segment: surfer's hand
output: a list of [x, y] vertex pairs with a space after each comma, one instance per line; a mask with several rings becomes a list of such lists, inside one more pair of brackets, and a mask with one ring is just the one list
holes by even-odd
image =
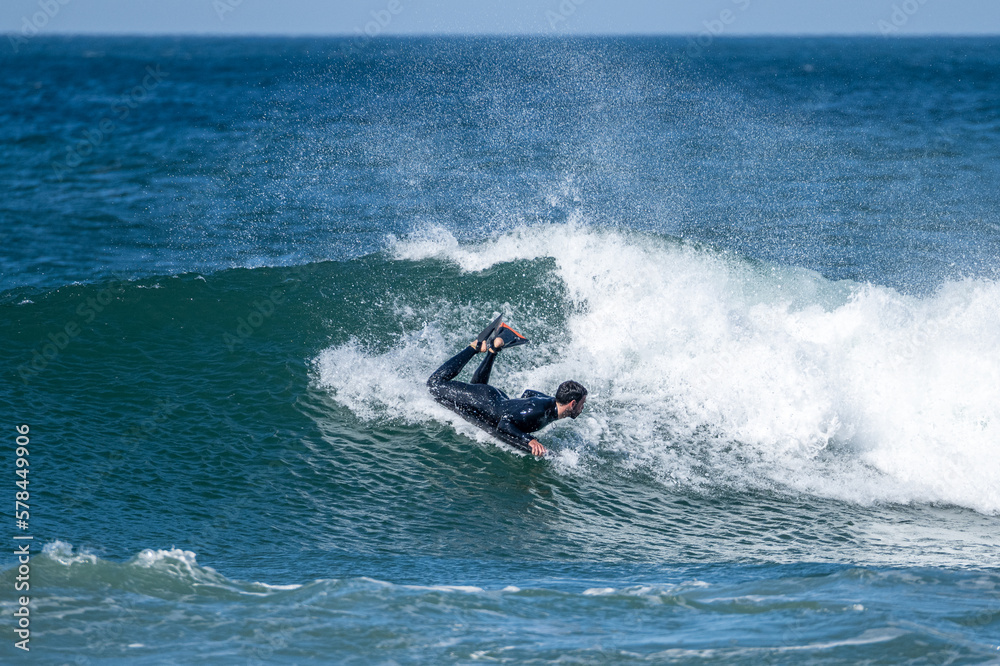
[[530, 448], [533, 455], [537, 456], [541, 456], [545, 454], [546, 450], [544, 446], [536, 439], [532, 439], [529, 443]]

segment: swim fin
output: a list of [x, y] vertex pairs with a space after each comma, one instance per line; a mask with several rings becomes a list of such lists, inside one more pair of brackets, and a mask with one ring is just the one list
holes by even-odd
[[492, 346], [492, 339], [496, 336], [495, 331], [502, 325], [503, 313], [502, 311], [499, 316], [490, 323], [479, 335], [476, 340], [476, 350], [480, 348], [482, 342], [489, 340]]
[[502, 347], [496, 348], [491, 340], [491, 347], [497, 350], [529, 343], [527, 338], [513, 329], [505, 323], [501, 323], [497, 331], [493, 336], [494, 340], [498, 337], [502, 339], [503, 343]]

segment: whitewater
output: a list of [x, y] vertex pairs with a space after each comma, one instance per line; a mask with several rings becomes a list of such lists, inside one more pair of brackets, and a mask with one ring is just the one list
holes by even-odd
[[[443, 227], [431, 227], [392, 242], [388, 255], [396, 262], [449, 262], [472, 274], [521, 261], [521, 271], [540, 271], [549, 282], [560, 316], [549, 320], [528, 306], [494, 301], [493, 308], [533, 335], [534, 347], [505, 355], [503, 383], [514, 391], [530, 387], [551, 388], [567, 376], [583, 381], [592, 393], [590, 412], [571, 428], [552, 428], [561, 463], [580, 470], [613, 459], [625, 469], [644, 469], [666, 484], [777, 489], [864, 504], [879, 502], [957, 505], [995, 516], [1000, 509], [1000, 358], [1000, 284], [983, 279], [945, 283], [928, 296], [912, 296], [872, 284], [828, 280], [809, 270], [748, 261], [737, 256], [649, 234], [599, 230], [575, 223], [521, 228], [484, 242], [461, 244]], [[388, 412], [413, 424], [442, 420], [483, 441], [426, 395], [424, 377], [471, 334], [448, 323], [471, 318], [459, 298], [419, 309], [397, 302], [397, 313], [420, 327], [404, 332], [396, 349], [374, 354], [353, 342], [327, 349], [315, 360], [319, 381], [341, 403], [370, 420]]]

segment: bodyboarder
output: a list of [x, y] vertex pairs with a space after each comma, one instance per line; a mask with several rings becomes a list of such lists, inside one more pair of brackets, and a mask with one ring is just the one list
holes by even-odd
[[[431, 394], [438, 402], [455, 411], [471, 422], [482, 427], [507, 443], [538, 456], [546, 454], [546, 448], [530, 434], [541, 429], [553, 421], [567, 417], [575, 419], [582, 411], [588, 390], [577, 382], [570, 380], [560, 384], [554, 397], [532, 390], [526, 390], [519, 399], [511, 399], [502, 391], [488, 384], [495, 359], [501, 348], [526, 344], [528, 340], [504, 323], [500, 315], [468, 346], [443, 364], [429, 377], [427, 384]], [[470, 384], [453, 380], [469, 361], [478, 353], [486, 353], [485, 357], [473, 374]]]

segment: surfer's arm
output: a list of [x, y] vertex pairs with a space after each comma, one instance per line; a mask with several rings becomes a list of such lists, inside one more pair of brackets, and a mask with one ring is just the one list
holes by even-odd
[[505, 416], [497, 423], [496, 429], [505, 436], [503, 439], [515, 447], [535, 455], [543, 455], [546, 451], [545, 447], [539, 443], [537, 439], [519, 429], [511, 423], [509, 417]]

